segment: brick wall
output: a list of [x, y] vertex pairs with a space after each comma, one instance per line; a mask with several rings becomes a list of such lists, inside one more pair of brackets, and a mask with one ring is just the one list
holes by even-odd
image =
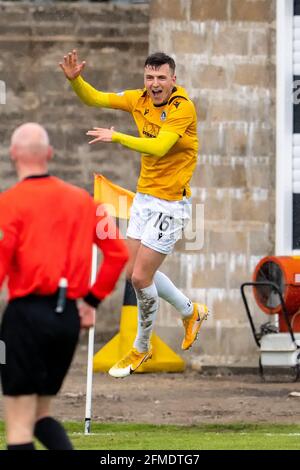
[[[212, 309], [213, 315], [207, 323], [201, 335], [201, 342], [192, 352], [205, 356], [214, 356], [213, 361], [227, 361], [247, 358], [253, 354], [255, 348], [242, 303], [239, 290], [241, 282], [250, 280], [255, 265], [260, 258], [274, 251], [275, 118], [275, 0], [152, 0], [150, 12], [150, 51], [163, 50], [173, 56], [177, 63], [177, 82], [186, 86], [197, 107], [199, 121], [198, 130], [201, 145], [197, 170], [193, 179], [193, 189], [194, 201], [204, 205], [205, 219], [204, 247], [199, 251], [190, 252], [181, 250], [183, 243], [165, 266], [167, 272], [174, 278], [174, 272], [180, 273], [176, 280], [192, 298], [205, 300]], [[158, 320], [162, 330], [172, 338], [177, 323], [169, 305], [163, 304]]]

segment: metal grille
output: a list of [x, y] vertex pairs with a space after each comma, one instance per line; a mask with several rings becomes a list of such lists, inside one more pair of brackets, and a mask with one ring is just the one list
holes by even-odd
[[[266, 282], [264, 281], [272, 282], [276, 284], [283, 295], [284, 295], [285, 285], [285, 281], [283, 273], [279, 265], [271, 261], [267, 261], [262, 265], [257, 274], [255, 281], [258, 282]], [[272, 309], [277, 307], [280, 303], [279, 295], [269, 286], [256, 286], [255, 289], [257, 297], [262, 305], [268, 308]]]

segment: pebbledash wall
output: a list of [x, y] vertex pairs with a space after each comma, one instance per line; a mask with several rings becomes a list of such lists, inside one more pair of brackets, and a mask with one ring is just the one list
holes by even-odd
[[[274, 252], [275, 162], [275, 0], [151, 0], [150, 4], [64, 3], [41, 4], [0, 2], [0, 79], [6, 82], [6, 105], [0, 104], [0, 120], [1, 146], [0, 151], [1, 191], [9, 186], [14, 179], [7, 156], [9, 135], [14, 127], [25, 120], [36, 120], [44, 123], [50, 133], [56, 152], [51, 172], [92, 191], [93, 172], [101, 172], [118, 184], [133, 190], [139, 170], [139, 155], [116, 146], [88, 147], [84, 132], [93, 125], [112, 125], [125, 132], [135, 132], [133, 123], [124, 113], [86, 108], [75, 98], [57, 66], [63, 54], [75, 46], [88, 64], [84, 75], [94, 86], [110, 91], [142, 86], [143, 60], [149, 51], [163, 50], [173, 56], [177, 63], [177, 81], [186, 87], [196, 104], [199, 122], [198, 127], [200, 142], [198, 165], [192, 183], [194, 202], [193, 214], [200, 216], [204, 208], [204, 236], [201, 244], [201, 223], [198, 227], [198, 245], [186, 239], [181, 241], [162, 269], [190, 298], [206, 301], [212, 312], [201, 333], [201, 341], [184, 357], [195, 362], [223, 363], [248, 361], [255, 356], [256, 351], [238, 290], [242, 281], [251, 280], [253, 269], [260, 258]], [[124, 283], [120, 281], [117, 291], [99, 310], [97, 329], [99, 337], [107, 339], [117, 330]], [[156, 325], [157, 332], [173, 349], [179, 352], [182, 333], [179, 317], [169, 304], [162, 302]]]

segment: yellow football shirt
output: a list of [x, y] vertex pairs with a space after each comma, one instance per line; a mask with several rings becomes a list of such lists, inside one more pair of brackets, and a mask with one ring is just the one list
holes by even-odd
[[161, 131], [176, 133], [180, 137], [170, 150], [163, 156], [159, 156], [143, 153], [141, 159], [141, 170], [137, 185], [137, 191], [167, 200], [180, 200], [185, 196], [190, 197], [191, 193], [189, 183], [196, 165], [198, 148], [196, 111], [193, 103], [189, 98], [184, 88], [175, 85], [167, 104], [159, 106], [155, 106], [145, 90], [128, 90], [121, 93], [104, 93], [95, 89], [80, 77], [70, 82], [78, 96], [88, 105], [124, 110], [131, 113], [135, 121], [141, 138], [156, 138]]

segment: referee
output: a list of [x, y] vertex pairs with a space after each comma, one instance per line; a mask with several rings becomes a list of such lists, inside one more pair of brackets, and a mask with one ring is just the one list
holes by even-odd
[[[1, 366], [1, 379], [4, 398], [4, 415], [6, 426], [7, 449], [12, 450], [34, 450], [33, 435], [47, 448], [53, 450], [72, 450], [72, 445], [62, 425], [50, 416], [50, 402], [59, 390], [70, 366], [79, 337], [80, 325], [90, 326], [89, 319], [93, 318], [94, 310], [98, 305], [113, 289], [128, 258], [127, 250], [118, 231], [101, 206], [97, 208], [87, 192], [48, 174], [47, 166], [53, 152], [45, 129], [36, 123], [26, 123], [17, 128], [12, 135], [10, 151], [12, 161], [16, 169], [19, 182], [11, 188], [0, 195], [0, 288], [7, 276], [8, 282], [9, 300], [2, 319], [0, 338], [6, 345], [6, 364]], [[93, 242], [101, 249], [103, 258], [95, 283], [89, 286]], [[76, 299], [84, 299], [78, 309]]]

